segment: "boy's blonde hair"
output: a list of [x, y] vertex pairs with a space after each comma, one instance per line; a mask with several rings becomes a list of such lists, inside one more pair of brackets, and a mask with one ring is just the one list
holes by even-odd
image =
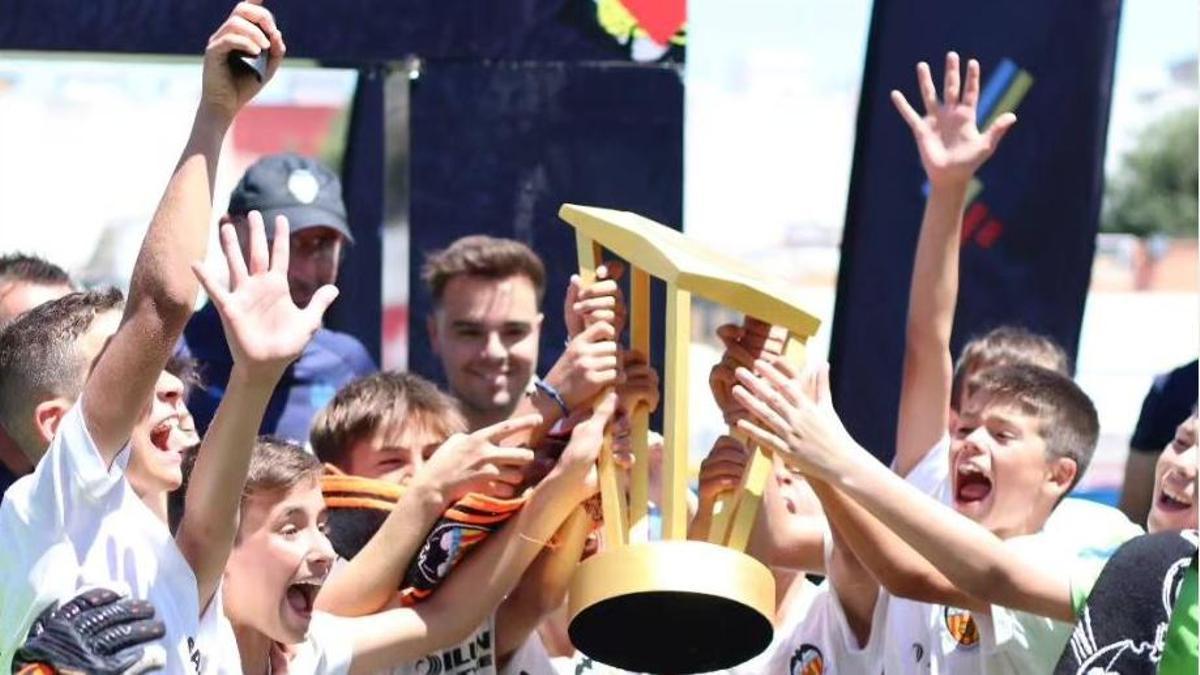
[[963, 395], [968, 380], [984, 370], [1000, 366], [1019, 364], [1030, 364], [1051, 370], [1066, 376], [1070, 376], [1070, 364], [1066, 352], [1052, 339], [1015, 326], [1001, 326], [980, 337], [974, 338], [965, 345], [955, 365], [951, 388], [951, 408], [957, 412], [963, 400]]

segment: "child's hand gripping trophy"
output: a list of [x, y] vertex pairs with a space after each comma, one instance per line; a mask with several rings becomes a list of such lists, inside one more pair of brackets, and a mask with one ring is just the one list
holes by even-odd
[[[719, 327], [716, 333], [726, 348], [720, 362], [710, 372], [709, 384], [714, 397], [730, 429], [730, 441], [744, 447], [750, 456], [753, 449], [745, 433], [737, 428], [737, 421], [746, 417], [747, 413], [743, 407], [732, 395], [732, 390], [736, 383], [735, 371], [739, 367], [751, 368], [757, 359], [776, 361], [782, 359], [788, 340], [787, 330], [747, 316], [741, 327], [730, 324]], [[709, 505], [702, 504], [702, 510], [706, 505], [712, 513], [706, 513], [701, 524], [713, 543], [725, 544], [735, 505], [731, 502], [736, 486], [715, 496]]]

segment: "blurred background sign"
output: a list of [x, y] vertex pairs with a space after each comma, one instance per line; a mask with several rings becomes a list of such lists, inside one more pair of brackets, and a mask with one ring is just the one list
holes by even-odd
[[1114, 68], [1120, 0], [1080, 3], [972, 3], [875, 0], [869, 35], [853, 168], [847, 206], [831, 353], [835, 401], [851, 434], [886, 462], [893, 455], [911, 267], [925, 200], [925, 178], [911, 134], [890, 101], [889, 91], [898, 88], [919, 103], [913, 64], [930, 62], [940, 93], [945, 54], [949, 49], [979, 60], [984, 78], [979, 111], [981, 128], [997, 114], [1015, 110], [1019, 121], [975, 179], [963, 226], [960, 291], [951, 348], [956, 355], [967, 340], [1002, 325], [1017, 325], [1054, 338], [1075, 358], [1088, 288], [1101, 207], [1104, 155]]

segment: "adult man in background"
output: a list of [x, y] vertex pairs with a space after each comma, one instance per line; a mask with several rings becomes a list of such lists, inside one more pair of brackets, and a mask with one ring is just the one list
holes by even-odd
[[[44, 303], [61, 297], [71, 292], [72, 286], [69, 276], [63, 269], [39, 257], [20, 253], [0, 255], [0, 329], [28, 310]], [[3, 415], [0, 415], [0, 495], [18, 477], [32, 469], [18, 445], [4, 427]]]
[[[247, 170], [231, 194], [227, 212], [220, 221], [234, 224], [244, 253], [247, 246], [248, 212], [259, 210], [268, 226], [280, 215], [287, 217], [290, 228], [289, 290], [296, 305], [305, 308], [318, 288], [335, 283], [344, 251], [352, 242], [338, 176], [315, 159], [291, 153], [264, 156]], [[351, 335], [321, 328], [309, 343], [300, 358], [287, 369], [272, 397], [259, 431], [305, 444], [313, 416], [329, 401], [343, 384], [377, 370], [366, 348]], [[226, 387], [233, 362], [214, 306], [209, 302], [193, 316], [184, 333], [185, 350], [198, 362], [203, 386], [194, 388], [187, 403], [201, 433], [206, 430]]]
[[62, 268], [39, 257], [20, 253], [0, 255], [0, 328], [8, 323], [18, 315], [43, 303], [63, 296], [73, 291], [69, 276]]

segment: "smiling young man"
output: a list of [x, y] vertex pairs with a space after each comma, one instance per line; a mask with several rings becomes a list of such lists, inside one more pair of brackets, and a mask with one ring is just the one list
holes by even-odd
[[535, 374], [543, 316], [540, 309], [545, 290], [545, 270], [542, 261], [532, 250], [520, 242], [475, 234], [456, 240], [448, 248], [429, 256], [421, 273], [433, 297], [434, 311], [426, 322], [433, 351], [440, 357], [449, 390], [459, 400], [470, 429], [477, 429], [511, 417]]

